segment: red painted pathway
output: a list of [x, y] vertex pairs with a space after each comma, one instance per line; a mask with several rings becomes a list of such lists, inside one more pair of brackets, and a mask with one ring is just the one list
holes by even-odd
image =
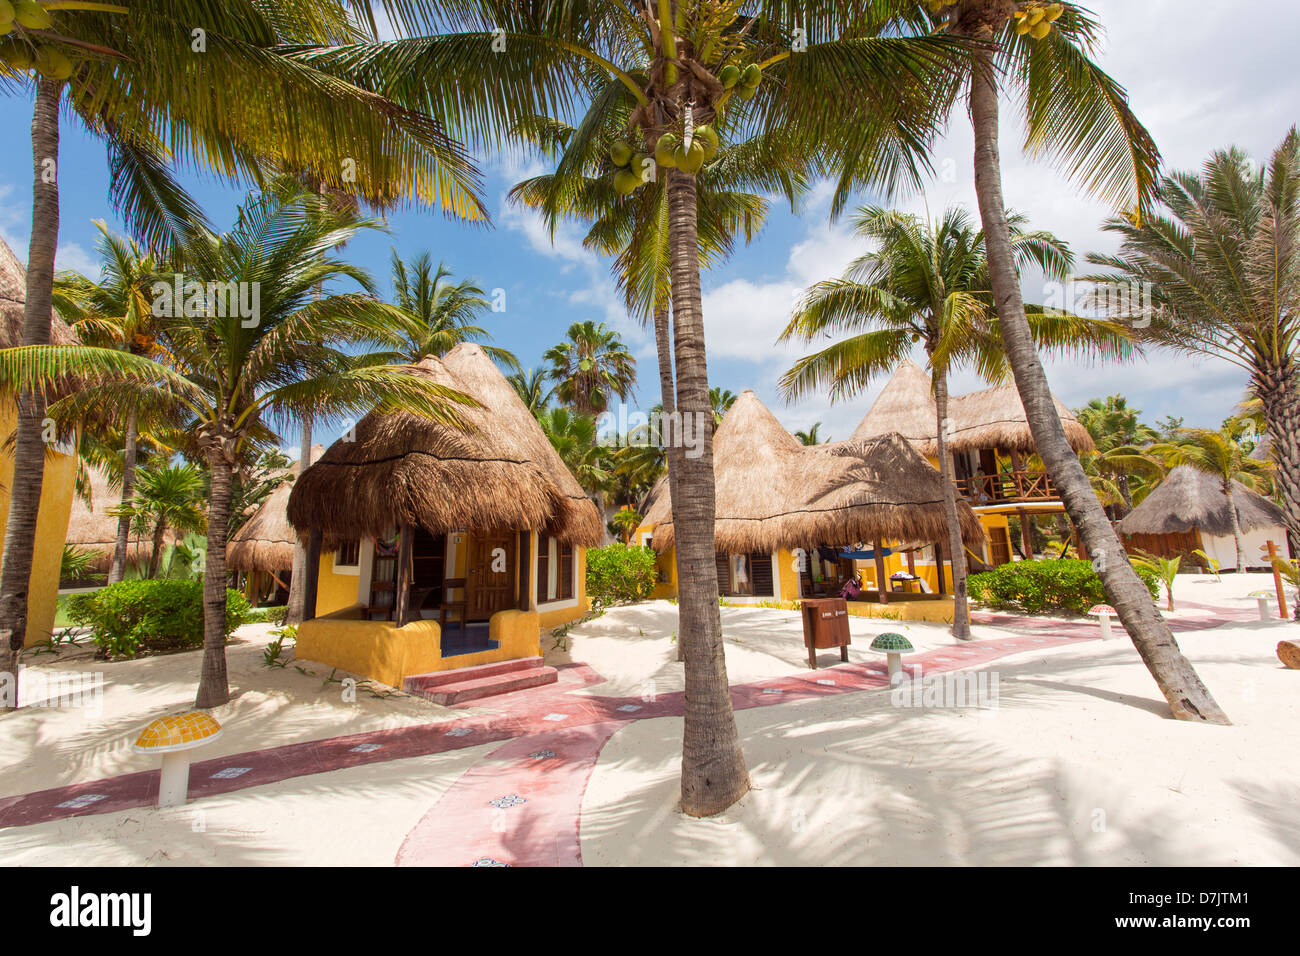
[[[251, 788], [286, 779], [499, 742], [503, 743], [449, 788], [406, 838], [395, 860], [400, 865], [582, 865], [578, 837], [583, 793], [602, 747], [623, 722], [683, 714], [680, 691], [648, 699], [599, 697], [572, 693], [603, 680], [590, 666], [575, 664], [562, 667], [559, 683], [510, 693], [506, 712], [311, 741], [196, 762], [191, 769], [191, 799]], [[159, 773], [156, 769], [0, 799], [0, 828], [149, 805], [156, 800]], [[1099, 638], [1098, 625], [975, 612], [974, 624], [1014, 626], [1025, 634], [960, 644], [908, 656], [905, 669], [922, 668], [928, 674], [971, 668], [1015, 653]], [[740, 709], [888, 687], [884, 660], [870, 664], [840, 664], [790, 677], [732, 686], [733, 707]], [[1174, 630], [1198, 630], [1257, 617], [1249, 612], [1209, 608], [1205, 619], [1173, 621]]]

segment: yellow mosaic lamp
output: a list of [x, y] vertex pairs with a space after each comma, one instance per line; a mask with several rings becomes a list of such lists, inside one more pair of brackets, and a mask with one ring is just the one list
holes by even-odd
[[158, 807], [182, 805], [187, 797], [191, 750], [215, 740], [221, 735], [221, 725], [212, 717], [201, 710], [159, 718], [146, 726], [131, 747], [135, 752], [162, 755], [162, 762], [158, 800]]

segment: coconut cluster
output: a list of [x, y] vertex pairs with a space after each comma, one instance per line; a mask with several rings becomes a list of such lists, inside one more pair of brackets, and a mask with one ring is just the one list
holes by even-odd
[[66, 80], [73, 74], [73, 62], [59, 49], [41, 42], [26, 31], [41, 31], [49, 29], [53, 23], [52, 17], [42, 5], [32, 0], [0, 0], [0, 61], [8, 71], [24, 71], [34, 69], [47, 79]]
[[[653, 154], [638, 150], [624, 139], [616, 140], [609, 148], [609, 158], [616, 170], [612, 180], [619, 195], [628, 196], [653, 178], [653, 167], [675, 168], [694, 175], [717, 154], [721, 144], [717, 133], [711, 124], [692, 125], [688, 114], [680, 128], [663, 131], [653, 145]], [[745, 101], [753, 97], [762, 79], [762, 69], [757, 63], [742, 68], [729, 64], [720, 70], [717, 79], [724, 90], [732, 90]]]
[[1060, 3], [1035, 3], [1015, 12], [1014, 16], [1018, 21], [1016, 28], [1018, 35], [1029, 35], [1038, 40], [1045, 38], [1052, 31], [1052, 25], [1064, 12], [1064, 6]]

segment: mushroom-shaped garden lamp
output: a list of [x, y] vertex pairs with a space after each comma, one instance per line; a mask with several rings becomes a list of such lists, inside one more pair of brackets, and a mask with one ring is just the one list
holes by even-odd
[[876, 637], [870, 645], [870, 650], [886, 654], [890, 685], [900, 682], [902, 678], [902, 671], [901, 658], [902, 654], [913, 652], [915, 648], [905, 636], [897, 633], [885, 633]]
[[1275, 598], [1274, 592], [1258, 590], [1250, 593], [1249, 597], [1253, 598], [1257, 600], [1260, 620], [1266, 621], [1270, 619], [1269, 602]]
[[1094, 616], [1099, 618], [1102, 640], [1110, 640], [1112, 636], [1110, 618], [1118, 615], [1114, 608], [1108, 605], [1101, 604], [1092, 607], [1088, 613], [1089, 616]]
[[191, 750], [218, 738], [222, 732], [219, 723], [207, 713], [196, 711], [160, 718], [148, 724], [131, 747], [137, 752], [162, 755], [162, 762], [158, 801], [159, 808], [184, 804], [187, 797]]

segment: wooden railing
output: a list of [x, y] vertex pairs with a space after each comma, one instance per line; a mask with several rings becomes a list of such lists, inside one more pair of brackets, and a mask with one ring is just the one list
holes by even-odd
[[1040, 501], [1051, 501], [1060, 499], [1058, 493], [1047, 474], [1041, 471], [1014, 471], [990, 475], [973, 476], [957, 482], [958, 488], [973, 507], [1003, 502]]

